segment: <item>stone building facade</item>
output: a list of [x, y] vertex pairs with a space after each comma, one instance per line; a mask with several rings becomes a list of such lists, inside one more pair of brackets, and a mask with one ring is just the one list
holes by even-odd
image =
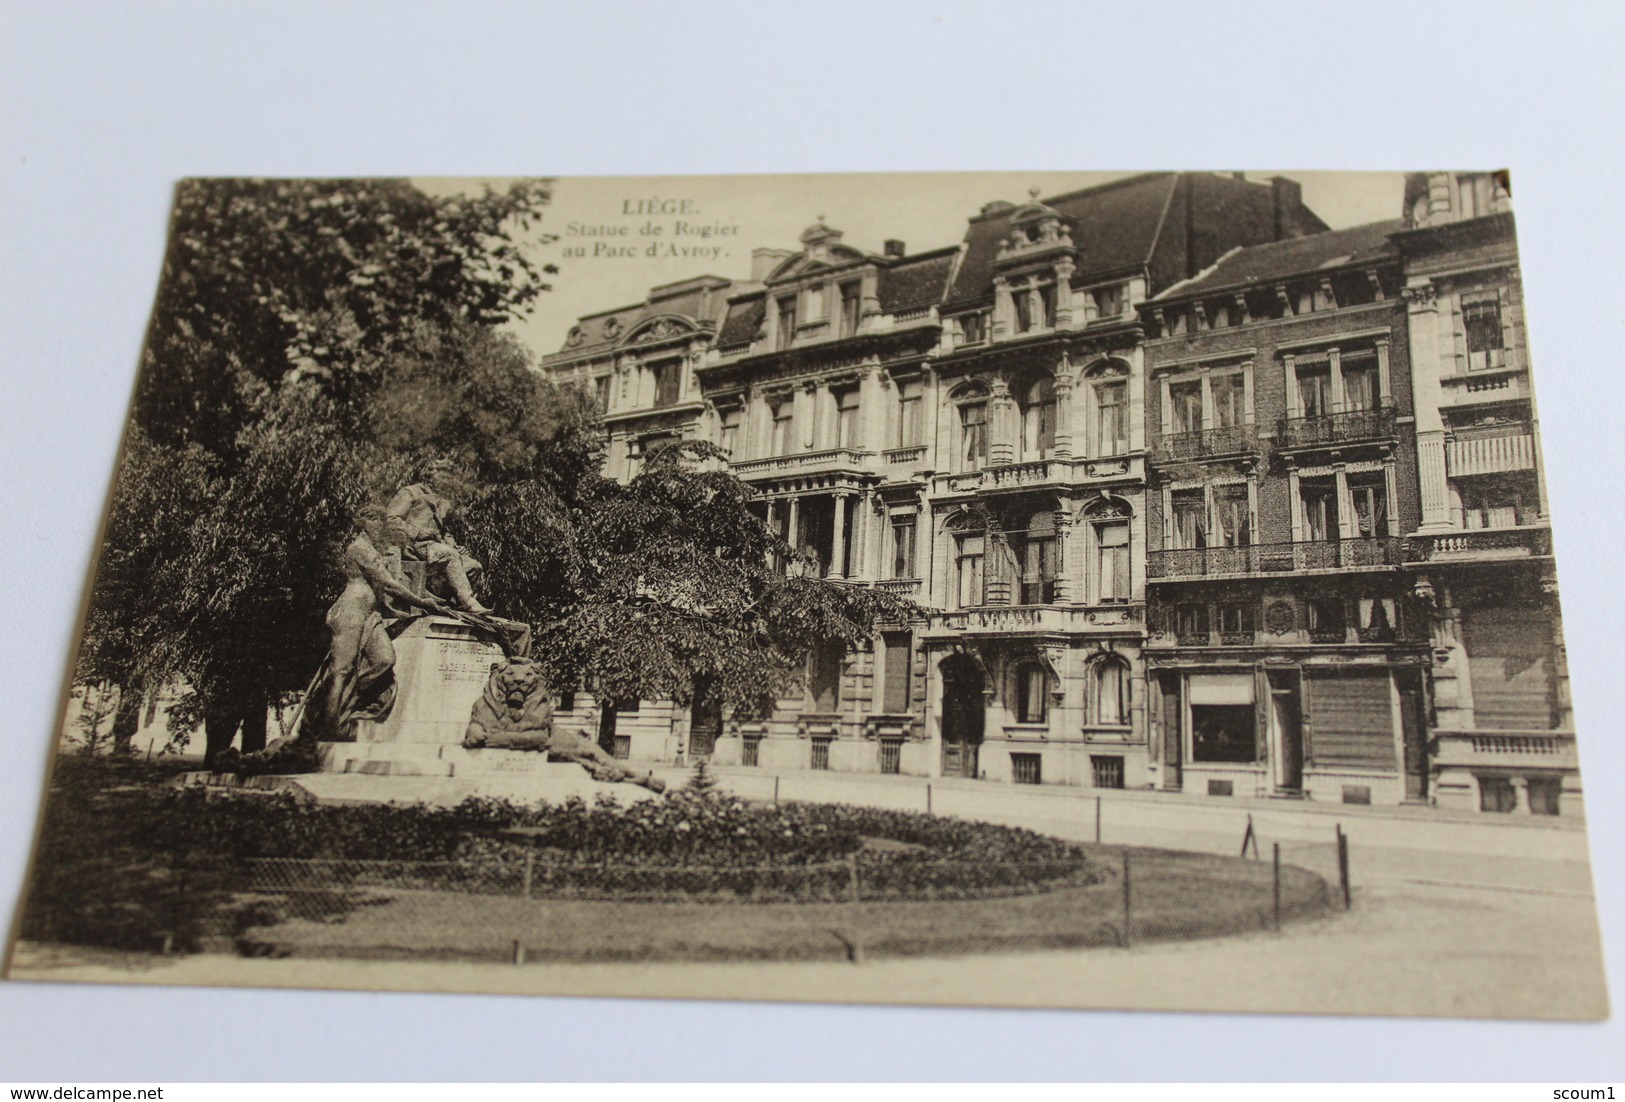
[[[926, 610], [917, 622], [884, 626], [860, 652], [809, 655], [806, 691], [763, 720], [735, 721], [709, 703], [599, 702], [585, 688], [564, 703], [616, 753], [640, 760], [987, 779], [991, 781], [1384, 803], [1426, 799], [1556, 810], [1534, 768], [1466, 783], [1442, 747], [1512, 714], [1471, 703], [1486, 632], [1515, 621], [1528, 637], [1537, 607], [1555, 612], [1537, 553], [1500, 567], [1523, 584], [1509, 611], [1481, 612], [1487, 591], [1452, 540], [1495, 507], [1462, 442], [1509, 432], [1455, 420], [1439, 336], [1416, 336], [1426, 280], [1461, 286], [1474, 319], [1478, 281], [1502, 279], [1502, 318], [1517, 314], [1509, 228], [1465, 267], [1438, 267], [1437, 213], [1332, 232], [1306, 207], [1294, 181], [1159, 172], [1046, 199], [986, 204], [957, 245], [911, 253], [897, 240], [866, 253], [822, 221], [806, 229], [796, 250], [757, 249], [750, 283], [703, 277], [654, 289], [645, 303], [585, 318], [543, 369], [593, 388], [605, 403], [612, 475], [629, 478], [648, 449], [683, 436], [719, 443], [734, 473], [757, 488], [760, 516], [833, 580], [890, 588]], [[1503, 379], [1528, 395], [1520, 322], [1512, 321], [1503, 361], [1475, 366], [1468, 388]], [[1495, 559], [1544, 530], [1544, 496], [1536, 488], [1516, 499], [1517, 533], [1488, 536]], [[1523, 729], [1492, 737], [1557, 769], [1563, 764]], [[1563, 723], [1560, 644], [1551, 658], [1554, 721]], [[1441, 483], [1429, 483], [1433, 452], [1450, 459]], [[1534, 449], [1533, 401], [1517, 412]]]

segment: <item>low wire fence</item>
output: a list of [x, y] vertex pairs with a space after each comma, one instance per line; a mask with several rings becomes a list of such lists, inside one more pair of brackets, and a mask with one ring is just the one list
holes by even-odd
[[521, 860], [479, 863], [265, 859], [253, 862], [235, 949], [250, 955], [545, 961], [774, 959], [864, 960], [868, 957], [1134, 944], [1271, 929], [1334, 909], [1337, 892], [1321, 874], [1289, 863], [1116, 847], [1087, 847], [1081, 860], [997, 864], [852, 858], [806, 865], [645, 867], [621, 864], [588, 865], [527, 854]]

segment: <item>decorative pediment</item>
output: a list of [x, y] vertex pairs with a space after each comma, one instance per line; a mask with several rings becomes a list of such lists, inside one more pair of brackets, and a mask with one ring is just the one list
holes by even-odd
[[664, 316], [650, 320], [633, 331], [629, 338], [630, 343], [641, 344], [676, 338], [696, 331], [696, 327], [686, 319], [675, 316]]

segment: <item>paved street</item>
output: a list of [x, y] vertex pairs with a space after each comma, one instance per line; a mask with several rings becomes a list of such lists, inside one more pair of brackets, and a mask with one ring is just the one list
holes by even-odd
[[[19, 979], [390, 989], [985, 1005], [992, 1001], [1031, 1006], [1597, 1019], [1607, 1014], [1598, 927], [1587, 867], [1585, 834], [1575, 822], [1484, 819], [1413, 809], [1371, 809], [1114, 792], [1099, 801], [1103, 842], [1238, 853], [1250, 814], [1266, 859], [1274, 842], [1282, 843], [1283, 860], [1335, 877], [1334, 829], [1339, 823], [1350, 839], [1354, 911], [1272, 933], [1117, 949], [994, 955], [944, 960], [881, 960], [862, 964], [619, 964], [506, 966], [434, 962], [276, 961], [207, 957], [139, 962], [105, 954], [24, 946], [12, 974]], [[1096, 804], [1094, 793], [939, 780], [928, 783], [934, 811], [1023, 826], [1087, 842], [1094, 839]], [[914, 778], [798, 773], [778, 777], [779, 798], [836, 800], [873, 806], [924, 809], [928, 782]], [[721, 770], [718, 779], [742, 796], [772, 796], [773, 775]]]

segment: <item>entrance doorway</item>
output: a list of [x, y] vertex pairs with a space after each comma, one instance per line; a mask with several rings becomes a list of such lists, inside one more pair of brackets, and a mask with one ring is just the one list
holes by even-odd
[[1183, 720], [1182, 677], [1176, 672], [1162, 674], [1163, 734], [1163, 788], [1172, 791], [1181, 791], [1183, 786], [1184, 728]]
[[985, 706], [984, 699], [984, 679], [974, 660], [962, 653], [945, 658], [940, 666], [942, 677], [942, 774], [946, 776], [976, 778], [979, 774], [979, 748], [983, 739]]
[[1268, 674], [1270, 697], [1269, 721], [1274, 765], [1274, 782], [1278, 791], [1291, 794], [1301, 793], [1303, 788], [1304, 752], [1299, 676], [1295, 670], [1271, 670]]
[[698, 682], [696, 686], [691, 707], [689, 741], [689, 756], [692, 761], [708, 760], [712, 755], [721, 729], [721, 707], [720, 700], [709, 682]]
[[1421, 670], [1401, 670], [1396, 672], [1396, 681], [1400, 699], [1405, 779], [1405, 798], [1409, 801], [1426, 801], [1428, 794], [1429, 766], [1427, 748], [1426, 719], [1426, 704]]

